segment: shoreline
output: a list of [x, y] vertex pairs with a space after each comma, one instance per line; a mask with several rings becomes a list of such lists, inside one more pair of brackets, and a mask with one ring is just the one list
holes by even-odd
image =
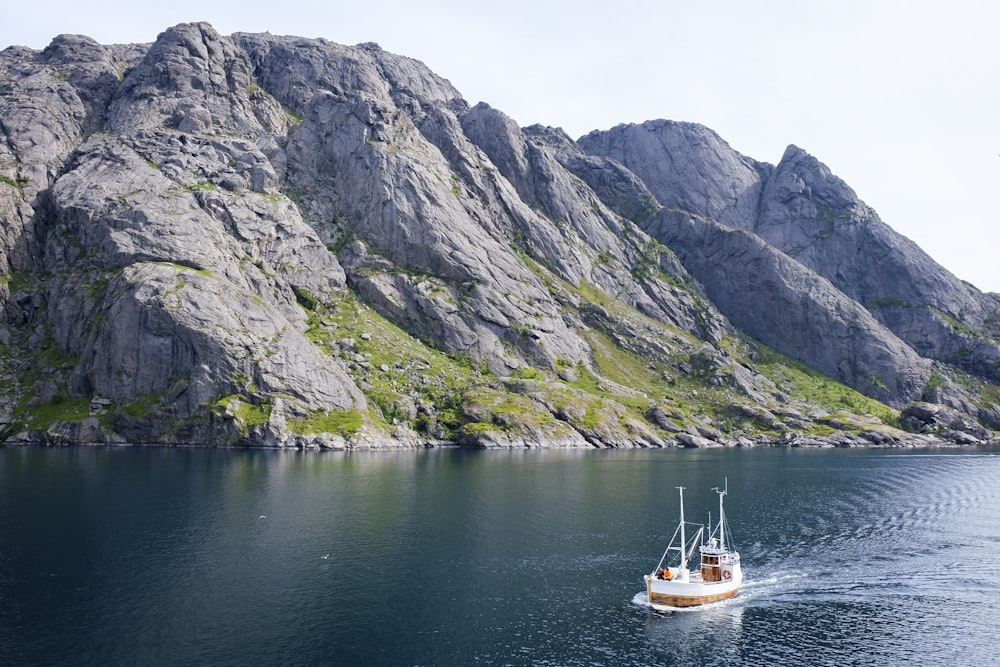
[[988, 439], [975, 438], [964, 432], [936, 434], [899, 432], [889, 433], [870, 431], [861, 434], [842, 432], [821, 436], [787, 433], [777, 437], [764, 436], [711, 439], [684, 433], [656, 444], [640, 441], [616, 441], [612, 443], [595, 443], [587, 441], [543, 440], [530, 440], [522, 438], [492, 438], [473, 441], [441, 440], [414, 437], [402, 439], [370, 436], [344, 438], [328, 434], [312, 437], [297, 437], [286, 442], [269, 444], [248, 442], [225, 444], [205, 442], [134, 442], [110, 439], [95, 441], [71, 440], [36, 431], [28, 437], [14, 437], [0, 442], [0, 447], [33, 447], [56, 448], [93, 447], [144, 447], [279, 451], [354, 452], [369, 451], [396, 452], [435, 449], [490, 450], [572, 450], [643, 449], [778, 448], [849, 449], [853, 448], [878, 449], [968, 448], [1000, 446], [1000, 437], [994, 435]]

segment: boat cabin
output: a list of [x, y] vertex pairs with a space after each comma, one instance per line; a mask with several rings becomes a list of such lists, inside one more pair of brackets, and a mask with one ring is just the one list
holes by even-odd
[[699, 548], [701, 559], [701, 577], [703, 582], [712, 582], [727, 581], [732, 578], [732, 555], [720, 546], [718, 539], [713, 537], [704, 545]]

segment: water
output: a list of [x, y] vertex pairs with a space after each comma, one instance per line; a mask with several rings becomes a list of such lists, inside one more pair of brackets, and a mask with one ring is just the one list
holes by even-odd
[[[991, 664], [1000, 644], [1000, 453], [989, 451], [784, 450], [456, 451], [345, 454], [141, 448], [0, 448], [0, 664], [143, 664], [616, 665], [809, 664], [814, 665]], [[745, 566], [746, 587], [737, 598], [692, 611], [660, 614], [641, 607], [642, 575], [654, 568], [676, 524], [676, 486], [684, 484], [687, 518], [707, 519], [725, 475], [730, 479], [726, 513]]]

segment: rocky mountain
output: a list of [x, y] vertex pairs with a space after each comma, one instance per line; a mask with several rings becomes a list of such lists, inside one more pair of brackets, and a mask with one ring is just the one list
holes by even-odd
[[0, 352], [3, 438], [10, 443], [112, 442], [314, 447], [412, 447], [448, 441], [470, 446], [690, 446], [775, 444], [856, 445], [984, 442], [1000, 427], [1000, 298], [961, 282], [887, 225], [817, 159], [791, 145], [777, 166], [741, 156], [705, 126], [664, 121], [621, 126], [574, 140], [557, 128], [522, 127], [486, 103], [470, 106], [452, 86], [420, 63], [367, 44], [349, 47], [318, 40], [257, 34], [220, 35], [208, 24], [183, 24], [163, 32], [154, 44], [105, 46], [83, 36], [61, 35], [41, 52], [13, 45], [0, 53]]

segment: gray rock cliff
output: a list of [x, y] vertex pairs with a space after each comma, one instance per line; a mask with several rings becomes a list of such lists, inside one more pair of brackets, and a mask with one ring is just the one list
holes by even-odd
[[737, 154], [714, 132], [698, 125], [660, 121], [596, 132], [575, 141], [557, 128], [523, 127], [484, 102], [471, 107], [453, 86], [417, 61], [365, 44], [349, 47], [318, 39], [251, 34], [221, 35], [204, 23], [175, 25], [145, 45], [101, 45], [84, 36], [62, 35], [41, 52], [14, 46], [0, 52], [0, 335], [0, 422], [8, 442], [128, 442], [340, 448], [424, 446], [442, 441], [471, 446], [695, 446], [777, 444], [923, 444], [936, 434], [962, 443], [986, 441], [1000, 421], [998, 298], [960, 282], [885, 224], [817, 159], [792, 146], [776, 167]]

